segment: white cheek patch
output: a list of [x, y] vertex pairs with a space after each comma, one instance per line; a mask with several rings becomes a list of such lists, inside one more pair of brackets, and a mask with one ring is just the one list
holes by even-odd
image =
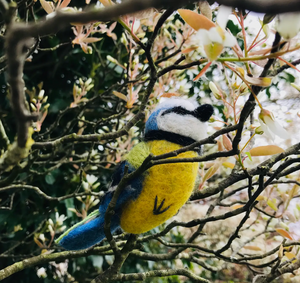
[[191, 115], [182, 115], [175, 113], [170, 113], [165, 115], [159, 115], [157, 118], [157, 124], [159, 129], [165, 131], [175, 133], [187, 137], [189, 137], [197, 141], [199, 141], [207, 137], [207, 128], [206, 123], [202, 122], [195, 117]]
[[191, 100], [179, 98], [180, 97], [170, 97], [172, 98], [167, 98], [158, 104], [155, 109], [156, 110], [163, 108], [167, 108], [168, 109], [178, 106], [180, 106], [188, 110], [192, 111], [199, 105], [197, 104], [194, 105]]

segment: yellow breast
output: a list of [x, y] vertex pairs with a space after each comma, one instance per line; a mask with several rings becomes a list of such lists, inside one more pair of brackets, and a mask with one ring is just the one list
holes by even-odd
[[[121, 218], [121, 227], [125, 232], [137, 234], [146, 232], [165, 222], [168, 219], [176, 214], [179, 209], [189, 198], [193, 190], [196, 180], [199, 163], [176, 163], [172, 164], [165, 164], [154, 166], [148, 170], [144, 180], [142, 192], [138, 198], [129, 202], [123, 207]], [[166, 153], [181, 148], [181, 146], [167, 141], [152, 141], [147, 143], [152, 154], [157, 155]], [[189, 151], [181, 154], [173, 158], [185, 158], [196, 157], [197, 153], [193, 151]]]

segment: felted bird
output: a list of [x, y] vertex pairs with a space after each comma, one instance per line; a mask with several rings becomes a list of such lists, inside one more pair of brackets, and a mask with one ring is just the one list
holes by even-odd
[[[67, 250], [78, 250], [88, 248], [100, 242], [105, 238], [104, 227], [104, 216], [113, 195], [114, 191], [124, 175], [125, 165], [128, 169], [128, 173], [132, 172], [138, 168], [149, 154], [158, 155], [167, 153], [201, 140], [207, 136], [206, 123], [213, 113], [213, 107], [208, 104], [195, 106], [191, 101], [181, 98], [169, 98], [157, 106], [146, 122], [144, 140], [135, 146], [127, 155], [125, 159], [115, 171], [110, 189], [103, 197], [98, 210], [93, 212], [85, 219], [68, 230], [55, 241]], [[142, 174], [129, 182], [118, 197], [115, 209], [115, 213], [112, 217], [110, 229], [112, 233], [120, 227], [126, 232], [136, 234], [144, 233], [156, 227], [175, 215], [190, 197], [195, 185], [199, 163], [195, 162], [171, 163], [152, 166]], [[183, 152], [172, 158], [190, 158], [199, 156], [199, 149]]]

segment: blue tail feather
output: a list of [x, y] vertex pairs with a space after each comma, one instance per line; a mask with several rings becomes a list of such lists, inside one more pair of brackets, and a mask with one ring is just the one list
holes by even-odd
[[[65, 236], [60, 240], [58, 244], [68, 250], [79, 250], [88, 248], [96, 244], [101, 242], [105, 237], [104, 228], [104, 215], [99, 215], [94, 219], [86, 223], [79, 226], [72, 230]], [[112, 233], [119, 228], [119, 223], [120, 223], [118, 215], [113, 215], [111, 223], [111, 233]]]

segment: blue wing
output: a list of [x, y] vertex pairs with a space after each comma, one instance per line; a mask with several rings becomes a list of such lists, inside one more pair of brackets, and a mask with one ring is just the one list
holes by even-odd
[[[75, 225], [61, 236], [56, 242], [67, 250], [79, 250], [88, 248], [100, 242], [105, 238], [104, 227], [104, 219], [105, 213], [114, 193], [116, 187], [124, 175], [125, 166], [128, 165], [128, 174], [135, 170], [126, 160], [119, 165], [114, 174], [111, 188], [102, 199], [98, 212], [93, 212], [90, 217], [88, 215], [87, 220]], [[139, 176], [130, 182], [122, 191], [117, 201], [114, 214], [111, 220], [111, 233], [115, 232], [120, 226], [120, 218], [122, 205], [128, 201], [137, 198], [141, 191], [142, 190], [143, 176]]]

